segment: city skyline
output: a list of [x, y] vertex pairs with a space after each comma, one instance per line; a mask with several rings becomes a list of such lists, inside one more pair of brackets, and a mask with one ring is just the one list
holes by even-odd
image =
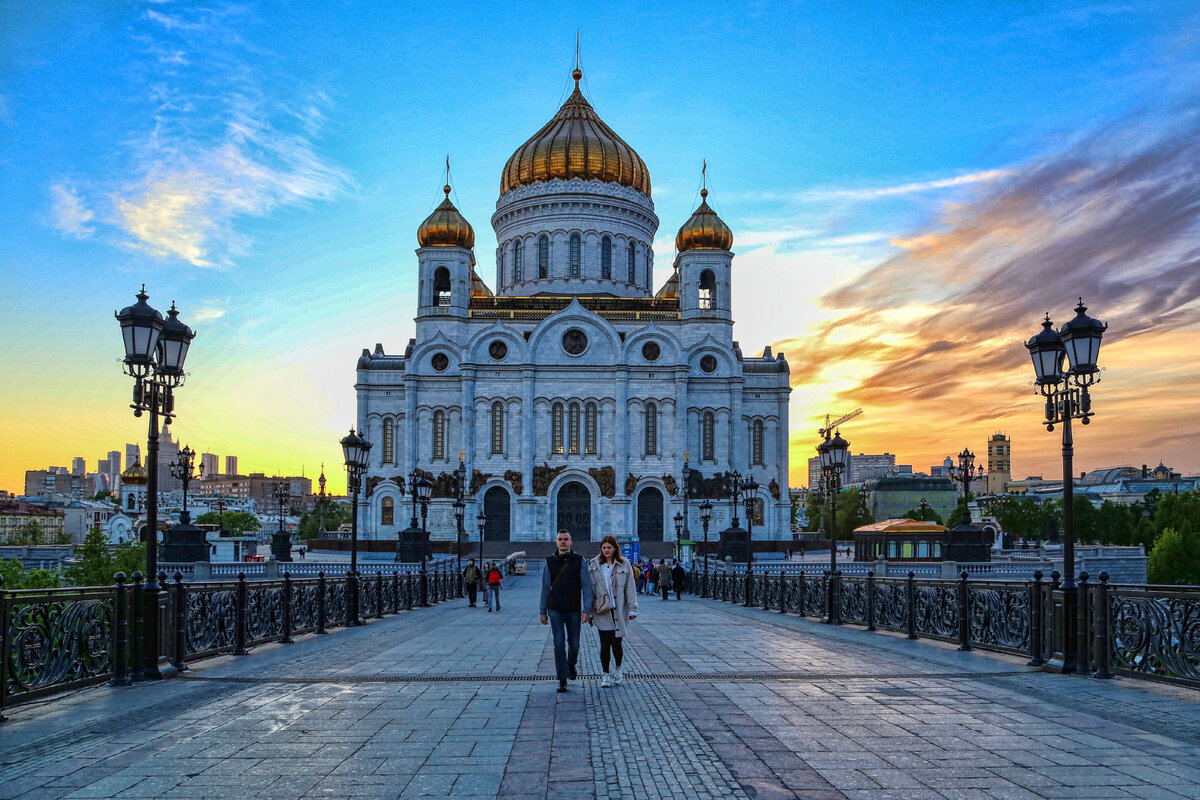
[[[855, 452], [890, 453], [922, 470], [967, 446], [978, 454], [998, 429], [1013, 435], [1013, 476], [1060, 476], [1057, 436], [1045, 432], [1022, 340], [1036, 333], [1043, 312], [1064, 323], [1081, 293], [1092, 315], [1109, 322], [1093, 424], [1076, 434], [1077, 469], [1161, 462], [1196, 473], [1200, 423], [1192, 397], [1200, 372], [1191, 354], [1200, 343], [1200, 280], [1190, 255], [1198, 243], [1196, 16], [1182, 3], [993, 10], [972, 20], [944, 10], [851, 11], [826, 3], [800, 9], [756, 5], [736, 27], [721, 15], [696, 14], [694, 36], [649, 40], [644, 32], [670, 24], [677, 10], [630, 11], [638, 36], [612, 31], [609, 6], [574, 6], [571, 18], [480, 10], [456, 32], [451, 58], [431, 16], [394, 17], [382, 3], [345, 8], [331, 27], [316, 4], [289, 8], [149, 4], [93, 9], [60, 21], [52, 10], [19, 9], [12, 48], [0, 56], [0, 162], [12, 177], [0, 191], [0, 266], [8, 284], [0, 335], [14, 346], [0, 400], [13, 418], [0, 462], [0, 487], [16, 491], [25, 472], [145, 438], [145, 420], [132, 418], [113, 311], [129, 304], [142, 281], [159, 310], [174, 301], [197, 332], [172, 434], [181, 442], [207, 441], [206, 453], [238, 453], [245, 473], [267, 464], [313, 475], [324, 461], [332, 491], [344, 491], [339, 440], [355, 419], [354, 363], [363, 346], [403, 353], [415, 304], [415, 228], [441, 198], [443, 160], [450, 150], [452, 199], [477, 231], [478, 275], [494, 286], [494, 236], [488, 222], [503, 161], [559, 106], [580, 30], [585, 94], [649, 165], [659, 218], [654, 288], [670, 277], [672, 237], [695, 205], [705, 158], [713, 203], [734, 233], [734, 318], [745, 355], [783, 351], [792, 368], [790, 484], [803, 486], [823, 414], [866, 410], [842, 431]], [[68, 366], [45, 367], [40, 343], [73, 350]], [[535, 52], [508, 53], [515, 35], [545, 43]]]

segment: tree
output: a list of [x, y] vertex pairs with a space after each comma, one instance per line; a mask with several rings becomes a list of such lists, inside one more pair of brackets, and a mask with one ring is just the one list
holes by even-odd
[[960, 498], [955, 508], [951, 512], [946, 523], [947, 527], [953, 528], [962, 525], [970, 523], [971, 519], [967, 498]]
[[1025, 497], [1019, 499], [1013, 496], [1007, 496], [1001, 498], [993, 503], [993, 512], [1004, 531], [1014, 537], [1023, 538], [1033, 538], [1041, 532], [1039, 525], [1041, 514], [1038, 503], [1031, 498]]
[[1073, 521], [1076, 541], [1082, 543], [1094, 542], [1098, 539], [1096, 522], [1097, 514], [1096, 508], [1087, 498], [1080, 496], [1074, 496], [1073, 501], [1074, 519]]
[[350, 522], [351, 510], [349, 504], [337, 503], [327, 498], [323, 501], [319, 501], [312, 512], [303, 516], [300, 521], [298, 527], [300, 539], [314, 539], [320, 536], [322, 528], [326, 531], [336, 531], [341, 524]]
[[1154, 584], [1193, 585], [1200, 585], [1200, 536], [1189, 523], [1185, 523], [1179, 528], [1168, 527], [1155, 539], [1153, 549], [1148, 558], [1147, 568], [1150, 582]]
[[56, 588], [60, 586], [59, 574], [43, 569], [25, 570], [23, 560], [16, 558], [0, 560], [0, 578], [3, 588], [7, 590]]
[[837, 500], [838, 514], [837, 534], [839, 539], [849, 540], [853, 538], [853, 531], [859, 527], [875, 521], [865, 504], [865, 496], [858, 487], [853, 487], [840, 493]]
[[66, 570], [65, 577], [73, 586], [103, 586], [112, 584], [114, 575], [118, 572], [124, 572], [130, 580], [134, 571], [145, 571], [145, 544], [141, 542], [118, 544], [110, 551], [107, 539], [99, 527], [93, 527], [85, 537], [84, 542], [75, 550], [76, 562]]
[[939, 525], [943, 524], [942, 517], [931, 507], [927, 506], [922, 508], [910, 509], [904, 513], [903, 517], [917, 521], [934, 522]]
[[825, 512], [825, 505], [821, 501], [821, 495], [815, 491], [810, 491], [805, 502], [805, 511], [808, 531], [816, 531], [821, 529], [823, 524], [823, 516]]
[[241, 535], [248, 531], [258, 531], [261, 526], [257, 518], [253, 515], [246, 512], [231, 511], [220, 514], [213, 512], [207, 512], [201, 515], [195, 520], [195, 525], [208, 524], [215, 525], [220, 524], [225, 531], [232, 535]]
[[1095, 523], [1095, 535], [1103, 545], [1129, 545], [1133, 543], [1135, 525], [1134, 510], [1129, 506], [1109, 500], [1105, 500], [1096, 512]]

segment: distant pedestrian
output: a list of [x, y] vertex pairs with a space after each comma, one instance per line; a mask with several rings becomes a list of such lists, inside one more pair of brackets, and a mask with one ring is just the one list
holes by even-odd
[[639, 564], [632, 564], [635, 583], [635, 589], [639, 594], [642, 590], [643, 592], [645, 579], [643, 571], [641, 569]]
[[500, 598], [502, 578], [501, 572], [497, 564], [492, 563], [486, 573], [486, 581], [488, 586], [489, 596], [489, 611], [493, 610], [493, 605], [495, 612], [501, 610]]
[[490, 589], [486, 579], [488, 573], [491, 568], [491, 562], [483, 562], [480, 580], [480, 584], [483, 597], [482, 598], [484, 605], [491, 611]]
[[469, 602], [469, 607], [476, 608], [477, 594], [479, 588], [480, 574], [474, 558], [469, 558], [467, 566], [463, 569], [462, 576], [467, 591]]
[[[622, 557], [615, 537], [607, 534], [601, 541], [600, 554], [589, 562], [588, 566], [593, 595], [592, 620], [600, 637], [600, 655], [603, 672], [601, 688], [609, 688], [622, 683], [623, 642], [628, 622], [635, 619], [638, 612], [638, 604], [632, 564]], [[615, 663], [615, 672], [610, 673], [610, 660]]]
[[684, 588], [687, 575], [685, 569], [677, 559], [671, 572], [673, 587], [675, 591], [677, 600], [681, 600], [681, 594]]
[[577, 679], [577, 665], [581, 624], [589, 620], [593, 601], [593, 595], [587, 562], [572, 550], [572, 538], [569, 531], [562, 529], [556, 534], [556, 552], [546, 558], [546, 567], [543, 571], [540, 602], [540, 620], [543, 625], [550, 624], [554, 642], [556, 674], [559, 682], [557, 692], [567, 692], [567, 680]]
[[661, 594], [661, 599], [665, 601], [669, 599], [668, 595], [671, 588], [672, 582], [671, 570], [665, 563], [665, 559], [660, 559], [657, 570], [658, 572], [658, 588]]
[[659, 575], [658, 570], [652, 561], [648, 561], [646, 569], [647, 571], [646, 593], [651, 596], [657, 592], [658, 577]]

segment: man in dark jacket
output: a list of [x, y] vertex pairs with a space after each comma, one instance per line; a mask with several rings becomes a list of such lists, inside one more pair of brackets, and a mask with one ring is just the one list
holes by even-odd
[[476, 607], [477, 601], [477, 592], [479, 587], [480, 573], [475, 563], [475, 558], [469, 558], [467, 566], [463, 569], [462, 576], [465, 587], [467, 591], [469, 602], [469, 607]]
[[567, 681], [576, 679], [581, 624], [589, 620], [593, 597], [587, 562], [582, 556], [573, 552], [571, 533], [565, 529], [558, 531], [556, 538], [556, 553], [546, 558], [546, 566], [543, 571], [540, 604], [540, 620], [543, 625], [550, 624], [554, 641], [556, 673], [559, 683], [558, 692], [567, 692]]
[[677, 600], [681, 600], [681, 596], [686, 578], [686, 573], [680, 561], [676, 560], [671, 571], [673, 588], [676, 592]]

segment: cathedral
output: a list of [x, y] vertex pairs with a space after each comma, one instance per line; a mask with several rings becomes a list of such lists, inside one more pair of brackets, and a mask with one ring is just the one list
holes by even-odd
[[761, 488], [752, 518], [754, 540], [790, 538], [790, 506], [787, 488], [789, 368], [782, 354], [744, 355], [732, 334], [733, 234], [701, 195], [701, 202], [676, 235], [672, 276], [657, 289], [653, 282], [655, 215], [649, 170], [638, 154], [599, 117], [578, 86], [582, 73], [574, 70], [575, 89], [551, 120], [514, 152], [503, 168], [492, 226], [497, 237], [495, 292], [478, 275], [472, 227], [447, 197], [417, 229], [418, 291], [415, 334], [400, 353], [364, 349], [357, 363], [357, 426], [372, 445], [358, 514], [364, 539], [393, 539], [410, 524], [411, 482], [419, 474], [435, 484], [428, 523], [431, 540], [455, 540], [454, 508], [460, 467], [465, 478], [466, 534], [477, 539], [476, 515], [483, 513], [486, 541], [550, 541], [562, 526], [578, 541], [598, 540], [607, 533], [637, 536], [642, 542], [675, 540], [675, 514], [683, 512], [693, 541], [702, 539], [699, 506], [707, 497], [713, 507], [710, 541], [733, 520], [727, 475], [752, 476]]

